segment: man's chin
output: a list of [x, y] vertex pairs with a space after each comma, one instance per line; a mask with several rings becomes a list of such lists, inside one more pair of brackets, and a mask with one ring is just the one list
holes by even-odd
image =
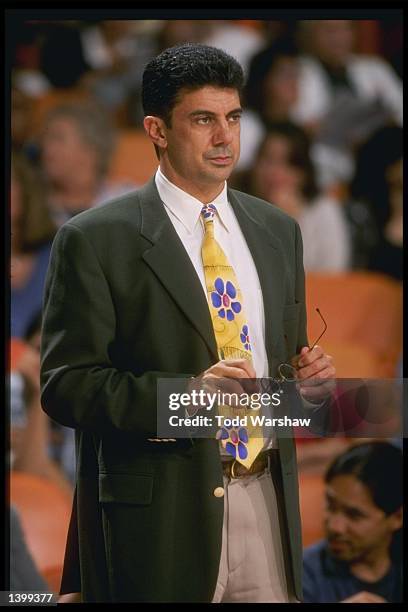
[[234, 169], [234, 165], [232, 163], [230, 166], [226, 166], [220, 167], [215, 169], [214, 175], [220, 180], [228, 180], [232, 173]]
[[341, 543], [333, 543], [329, 542], [328, 547], [330, 554], [336, 559], [340, 561], [348, 561], [352, 560], [354, 556], [351, 548], [349, 544]]

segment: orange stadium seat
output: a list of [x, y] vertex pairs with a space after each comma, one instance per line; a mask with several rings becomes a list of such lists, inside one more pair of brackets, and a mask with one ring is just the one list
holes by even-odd
[[149, 180], [157, 168], [158, 162], [153, 145], [143, 130], [122, 130], [119, 135], [117, 145], [113, 155], [108, 178], [113, 181], [131, 180], [138, 185], [142, 185]]
[[321, 342], [327, 354], [331, 355], [335, 360], [336, 371], [338, 378], [371, 378], [394, 377], [395, 373], [395, 363], [383, 359], [374, 351], [366, 348], [359, 343], [327, 340], [324, 336]]
[[322, 323], [318, 314], [314, 311], [317, 306], [327, 322], [328, 328], [321, 342], [326, 351], [336, 359], [338, 377], [394, 377], [396, 366], [402, 350], [402, 284], [381, 274], [365, 272], [350, 272], [348, 273], [330, 274], [308, 273], [306, 277], [306, 297], [308, 313], [308, 339], [312, 343], [322, 330]]
[[10, 372], [16, 369], [21, 358], [26, 350], [28, 345], [20, 339], [16, 337], [11, 337], [9, 343], [9, 348], [10, 362], [9, 360]]
[[13, 470], [10, 474], [10, 503], [16, 507], [20, 515], [23, 529], [28, 547], [39, 570], [54, 592], [58, 592], [62, 572], [67, 534], [72, 506], [72, 499], [56, 485], [43, 478]]
[[300, 473], [299, 476], [299, 495], [302, 529], [302, 539], [304, 548], [316, 542], [324, 537], [324, 528], [323, 524], [324, 516], [324, 483], [321, 475]]

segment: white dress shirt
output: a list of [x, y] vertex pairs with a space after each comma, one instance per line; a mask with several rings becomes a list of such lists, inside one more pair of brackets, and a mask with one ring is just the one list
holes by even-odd
[[[263, 296], [256, 268], [249, 249], [235, 215], [227, 197], [227, 186], [226, 181], [222, 191], [211, 203], [217, 208], [217, 214], [214, 218], [214, 237], [224, 252], [235, 272], [242, 295], [245, 312], [248, 322], [253, 364], [257, 378], [267, 377], [269, 372], [268, 362], [265, 345], [265, 326]], [[205, 231], [201, 211], [204, 204], [194, 197], [170, 182], [158, 167], [155, 177], [156, 186], [167, 213], [192, 263], [201, 283], [207, 301], [207, 291], [201, 253], [202, 244]], [[266, 443], [266, 448], [272, 447], [272, 439]]]
[[[234, 270], [243, 297], [244, 309], [248, 323], [253, 363], [258, 378], [268, 377], [268, 364], [265, 346], [264, 315], [263, 299], [257, 271], [248, 247], [232, 208], [227, 199], [227, 184], [225, 183], [223, 191], [211, 202], [217, 209], [217, 214], [214, 219], [214, 236]], [[201, 251], [205, 231], [201, 211], [204, 204], [169, 181], [164, 175], [159, 167], [155, 179], [160, 197], [165, 205], [165, 209], [190, 258], [200, 280], [206, 300], [207, 294]]]

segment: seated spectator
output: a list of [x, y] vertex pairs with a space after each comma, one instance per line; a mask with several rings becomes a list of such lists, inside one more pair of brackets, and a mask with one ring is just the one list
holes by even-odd
[[247, 169], [252, 164], [254, 156], [264, 136], [269, 124], [277, 122], [289, 121], [293, 122], [293, 109], [297, 101], [299, 93], [299, 64], [297, 47], [290, 34], [276, 40], [253, 57], [250, 63], [244, 98], [245, 106], [241, 122], [242, 141], [246, 144], [242, 149], [238, 165], [239, 170]]
[[11, 91], [11, 139], [14, 150], [22, 149], [27, 141], [29, 140], [30, 132], [31, 107], [32, 103], [31, 98], [22, 90], [13, 83]]
[[[71, 428], [63, 426], [48, 417], [49, 430], [48, 455], [51, 460], [55, 462], [63, 473], [65, 478], [74, 486], [76, 476], [75, 439], [75, 430]], [[34, 318], [28, 328], [25, 338], [28, 344], [32, 347], [40, 354], [42, 314], [40, 311]]]
[[126, 127], [132, 125], [143, 129], [143, 114], [140, 91], [144, 65], [157, 53], [156, 31], [161, 27], [161, 20], [124, 20], [114, 19], [85, 24], [81, 31], [81, 40], [84, 57], [92, 69], [81, 82], [100, 103], [112, 114], [117, 124]]
[[178, 19], [172, 20], [163, 20], [157, 35], [158, 50], [186, 43], [199, 43], [220, 48], [238, 60], [246, 74], [250, 58], [264, 45], [264, 35], [257, 29], [249, 28], [241, 24], [239, 20], [221, 20]]
[[304, 124], [310, 122], [318, 126], [324, 119], [333, 103], [335, 96], [340, 92], [348, 91], [359, 100], [380, 100], [396, 123], [402, 125], [403, 112], [402, 103], [402, 83], [389, 64], [380, 57], [363, 55], [354, 53], [355, 25], [352, 20], [309, 20], [301, 23], [304, 47], [306, 52], [301, 61], [300, 93], [295, 111], [296, 118]]
[[377, 441], [361, 443], [348, 449], [334, 460], [325, 475], [326, 495], [326, 517], [325, 521], [326, 539], [307, 548], [304, 552], [303, 590], [305, 603], [385, 603], [402, 602], [402, 543], [401, 538], [402, 516], [402, 453], [397, 447], [387, 442]]
[[48, 263], [52, 240], [57, 229], [51, 218], [46, 205], [45, 193], [41, 180], [35, 170], [24, 157], [16, 153], [12, 155], [11, 166], [10, 212], [11, 218], [11, 336], [20, 338], [25, 334], [28, 324], [36, 313], [40, 310], [42, 305], [43, 289]]
[[109, 183], [106, 177], [115, 143], [115, 135], [109, 117], [102, 108], [91, 102], [82, 102], [61, 105], [52, 110], [48, 116], [41, 143], [42, 153], [42, 167], [47, 187], [47, 201], [55, 222], [59, 226], [76, 214], [87, 209], [104, 203], [108, 200], [131, 191], [136, 187], [133, 183]]
[[302, 129], [290, 123], [272, 124], [259, 149], [251, 170], [245, 175], [236, 177], [235, 185], [257, 197], [264, 199], [279, 207], [298, 221], [302, 232], [304, 247], [304, 265], [306, 271], [338, 271], [348, 269], [350, 244], [346, 220], [340, 203], [330, 197], [319, 195], [315, 181], [314, 170], [309, 153], [309, 141]]
[[[67, 23], [63, 21], [59, 21], [47, 25], [42, 32], [42, 38], [39, 53], [39, 67], [41, 72], [46, 78], [51, 88], [60, 89], [67, 89], [78, 86], [82, 78], [90, 71], [90, 66], [85, 59], [81, 39], [81, 33], [77, 23]], [[61, 63], [63, 63], [63, 69], [61, 69]]]
[[353, 268], [364, 268], [389, 275], [398, 280], [402, 280], [403, 220], [403, 175], [402, 171], [403, 153], [402, 128], [395, 126], [386, 126], [373, 134], [360, 148], [357, 153], [356, 169], [350, 188], [350, 199], [345, 208], [351, 225], [353, 244]]
[[302, 23], [304, 48], [306, 52], [300, 63], [300, 76], [298, 101], [292, 111], [295, 121], [314, 130], [316, 141], [313, 147], [312, 155], [318, 169], [318, 181], [320, 186], [325, 188], [340, 182], [348, 182], [351, 178], [354, 167], [352, 152], [354, 147], [364, 140], [375, 130], [392, 120], [402, 126], [403, 114], [403, 104], [402, 83], [392, 68], [381, 58], [374, 56], [365, 56], [353, 53], [355, 24], [349, 20], [310, 20]]
[[293, 120], [291, 110], [298, 98], [299, 66], [298, 58], [299, 54], [297, 47], [291, 37], [285, 37], [275, 41], [252, 58], [245, 90], [245, 96], [246, 106], [256, 112], [266, 126], [271, 123]]
[[[71, 435], [65, 437], [62, 429], [73, 435], [75, 431], [59, 426], [53, 428], [51, 419], [45, 414], [41, 407], [40, 396], [40, 336], [41, 316], [37, 315], [30, 326], [24, 339], [27, 343], [24, 351], [11, 374], [10, 387], [11, 410], [10, 419], [11, 447], [11, 469], [36, 475], [47, 479], [55, 483], [70, 496], [72, 496], [75, 473], [75, 459], [73, 446]], [[65, 452], [66, 460], [62, 461], [64, 446], [68, 447]]]
[[14, 87], [16, 87], [31, 100], [36, 98], [45, 94], [50, 90], [51, 86], [47, 78], [41, 69], [40, 63], [41, 47], [44, 40], [50, 27], [49, 22], [29, 20], [16, 20], [12, 36], [10, 36], [11, 44], [10, 54], [12, 67], [12, 82]]
[[240, 20], [230, 20], [212, 19], [204, 22], [207, 26], [207, 35], [202, 39], [203, 44], [219, 48], [236, 58], [243, 68], [245, 74], [247, 74], [249, 62], [252, 56], [260, 50], [264, 44], [264, 37], [262, 32], [257, 29], [251, 28], [241, 25]]

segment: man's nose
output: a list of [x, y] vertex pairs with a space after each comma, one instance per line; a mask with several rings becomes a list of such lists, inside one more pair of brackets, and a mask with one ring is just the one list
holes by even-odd
[[347, 522], [344, 516], [340, 513], [331, 513], [327, 518], [326, 522], [327, 528], [332, 534], [336, 534], [340, 535], [345, 533], [347, 529]]
[[231, 127], [228, 121], [224, 121], [218, 123], [214, 132], [213, 138], [214, 140], [214, 145], [225, 144], [229, 144], [233, 141], [233, 136]]

